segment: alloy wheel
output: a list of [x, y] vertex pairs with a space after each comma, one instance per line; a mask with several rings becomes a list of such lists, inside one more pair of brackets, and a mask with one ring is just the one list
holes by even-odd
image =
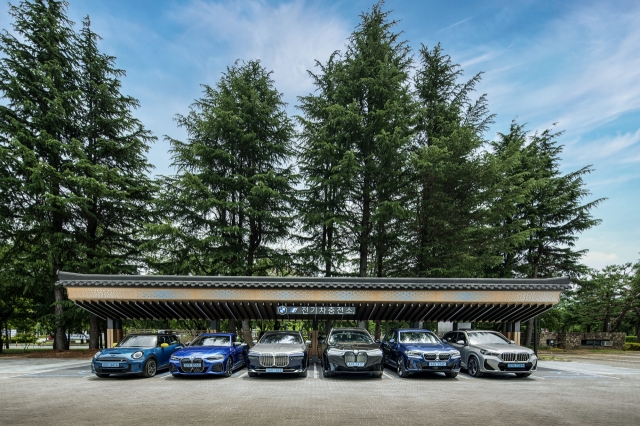
[[228, 377], [232, 375], [233, 371], [233, 365], [231, 357], [229, 357], [227, 361], [226, 370], [226, 376]]

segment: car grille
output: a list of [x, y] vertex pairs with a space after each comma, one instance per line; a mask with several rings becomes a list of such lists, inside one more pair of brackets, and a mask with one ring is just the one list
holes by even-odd
[[448, 353], [439, 353], [438, 358], [440, 360], [444, 361], [449, 360], [450, 356], [450, 354]]
[[507, 362], [514, 361], [528, 361], [529, 359], [529, 355], [530, 354], [521, 352], [519, 353], [513, 353], [509, 352], [507, 353], [502, 353], [501, 356], [502, 360]]
[[[180, 362], [180, 368], [183, 372], [188, 373], [196, 372], [197, 373], [204, 371], [205, 366], [203, 360], [199, 358], [196, 358], [192, 360], [187, 359], [183, 358]], [[200, 363], [201, 367], [200, 368], [188, 367], [184, 367], [185, 362], [186, 363]]]
[[428, 361], [432, 361], [437, 359], [437, 355], [434, 353], [423, 353], [423, 358]]
[[122, 363], [123, 362], [127, 362], [127, 359], [121, 358], [99, 358], [95, 361], [102, 362], [118, 362]]
[[289, 363], [289, 358], [288, 354], [284, 353], [279, 353], [274, 355], [273, 353], [261, 353], [259, 357], [259, 361], [262, 366], [267, 367], [286, 367]]
[[353, 352], [346, 352], [344, 356], [344, 360], [346, 363], [351, 362], [362, 362], [366, 364], [368, 359], [368, 356], [366, 352], [360, 352], [356, 354]]

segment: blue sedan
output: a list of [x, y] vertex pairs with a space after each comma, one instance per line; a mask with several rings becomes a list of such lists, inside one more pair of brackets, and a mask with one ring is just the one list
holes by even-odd
[[393, 329], [385, 335], [381, 345], [384, 355], [384, 363], [396, 368], [398, 376], [404, 378], [413, 373], [422, 372], [444, 372], [447, 378], [455, 378], [460, 370], [460, 352], [453, 347], [444, 343], [431, 331], [422, 329]]
[[112, 348], [108, 348], [96, 353], [91, 364], [92, 372], [102, 378], [112, 375], [129, 374], [136, 374], [145, 377], [154, 377], [158, 370], [169, 367], [169, 360], [172, 354], [183, 347], [176, 335], [170, 334], [129, 334]]
[[246, 365], [247, 345], [234, 333], [207, 333], [200, 335], [185, 347], [172, 355], [170, 361], [170, 373], [175, 376], [212, 375], [220, 375], [231, 376], [234, 370]]

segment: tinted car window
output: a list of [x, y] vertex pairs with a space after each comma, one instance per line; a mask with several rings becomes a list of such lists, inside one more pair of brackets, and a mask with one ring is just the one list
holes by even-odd
[[329, 339], [329, 344], [342, 343], [374, 343], [372, 339], [368, 333], [359, 331], [340, 331], [335, 333], [332, 333]]
[[440, 343], [440, 341], [436, 335], [432, 333], [428, 332], [404, 332], [400, 331], [400, 343]]
[[129, 335], [122, 340], [118, 345], [118, 347], [155, 347], [157, 343], [157, 336], [147, 335]]
[[287, 334], [281, 333], [267, 333], [261, 338], [259, 343], [264, 344], [303, 344], [302, 339], [300, 335], [296, 333]]
[[497, 333], [489, 332], [468, 332], [469, 339], [471, 344], [506, 344], [511, 343], [506, 339]]
[[193, 341], [190, 346], [230, 346], [230, 336], [200, 336]]

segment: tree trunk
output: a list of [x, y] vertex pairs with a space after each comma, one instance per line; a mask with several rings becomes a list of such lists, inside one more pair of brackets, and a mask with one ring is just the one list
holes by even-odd
[[[3, 352], [3, 334], [0, 330], [0, 354], [4, 353]], [[1, 326], [4, 324], [0, 323], [0, 329], [1, 331], [3, 327]]]
[[365, 181], [364, 185], [363, 204], [362, 227], [360, 238], [360, 243], [359, 252], [360, 256], [359, 269], [359, 277], [367, 277], [367, 266], [369, 245], [370, 223], [370, 213], [371, 203], [369, 191], [369, 182]]
[[8, 328], [8, 324], [9, 323], [5, 322], [5, 334], [7, 338], [7, 339], [5, 343], [5, 348], [8, 349], [9, 349], [10, 343], [10, 336]]
[[379, 320], [375, 320], [375, 326], [374, 339], [379, 340], [380, 340], [381, 336], [381, 321]]
[[99, 319], [95, 314], [90, 314], [89, 335], [89, 349], [99, 349], [99, 335], [100, 331], [99, 326]]
[[532, 340], [534, 324], [534, 319], [529, 319], [527, 322], [527, 329], [526, 333], [524, 346], [531, 346], [532, 344]]
[[64, 300], [64, 290], [62, 286], [54, 285], [54, 298], [56, 303], [54, 310], [56, 321], [56, 325], [54, 341], [54, 350], [67, 350], [67, 338], [65, 333], [65, 329], [63, 321], [64, 307], [63, 309], [62, 303]]
[[249, 347], [253, 347], [253, 339], [251, 331], [250, 322], [250, 320], [244, 319], [246, 320], [242, 320], [242, 333], [244, 340], [248, 343]]

